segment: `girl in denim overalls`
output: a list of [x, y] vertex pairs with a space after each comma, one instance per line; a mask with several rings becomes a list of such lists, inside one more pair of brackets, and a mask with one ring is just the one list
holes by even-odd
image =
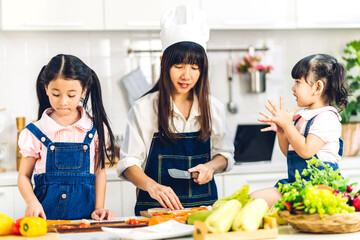
[[[114, 153], [114, 137], [102, 104], [100, 82], [95, 72], [75, 56], [59, 54], [51, 59], [49, 63], [42, 68], [36, 83], [37, 94], [39, 102], [38, 121], [30, 124], [24, 129], [19, 138], [19, 146], [23, 155], [19, 171], [18, 182], [19, 189], [27, 204], [25, 215], [30, 216], [40, 216], [46, 219], [75, 219], [92, 218], [98, 220], [114, 218], [113, 211], [104, 209], [105, 190], [106, 186], [105, 156], [113, 163], [114, 155], [108, 156], [106, 146]], [[92, 118], [86, 110], [89, 98], [91, 98]], [[31, 178], [35, 167], [36, 172], [34, 176], [35, 188], [32, 190]]]
[[[314, 156], [331, 166], [334, 170], [338, 169], [338, 162], [342, 156], [343, 143], [341, 137], [341, 119], [335, 107], [342, 109], [347, 107], [348, 88], [346, 80], [344, 67], [333, 57], [325, 54], [316, 54], [303, 58], [296, 64], [292, 70], [292, 78], [296, 81], [292, 89], [298, 106], [307, 108], [295, 115], [297, 108], [290, 110], [285, 110], [282, 97], [280, 97], [280, 105], [279, 109], [271, 100], [266, 107], [272, 116], [261, 112], [259, 113], [266, 118], [258, 121], [271, 125], [261, 131], [277, 131], [280, 149], [287, 158], [288, 178], [279, 180], [275, 187], [264, 189], [251, 193], [251, 197], [256, 198], [263, 198], [268, 201], [270, 207], [279, 200], [282, 196], [277, 190], [278, 183], [290, 183], [295, 182], [295, 170], [299, 170], [300, 175], [307, 166], [306, 160]], [[310, 176], [302, 176], [303, 179], [309, 180]]]
[[[168, 29], [163, 26], [161, 35], [163, 47], [163, 54], [161, 60], [161, 71], [159, 80], [151, 90], [134, 103], [128, 115], [128, 123], [120, 153], [120, 160], [118, 164], [118, 175], [130, 181], [138, 188], [135, 214], [139, 215], [140, 211], [158, 207], [170, 208], [172, 210], [213, 204], [217, 199], [217, 190], [213, 174], [230, 170], [234, 164], [233, 153], [234, 149], [226, 124], [223, 104], [209, 96], [208, 63], [205, 47], [208, 35], [200, 36], [188, 32], [184, 22], [181, 32], [174, 24]], [[172, 168], [193, 172], [198, 172], [198, 177], [191, 179], [177, 179], [170, 176], [168, 170]], [[188, 8], [181, 6], [169, 13], [173, 19], [179, 17], [177, 14], [185, 13], [191, 15], [181, 19], [192, 19], [202, 16]], [[166, 35], [168, 30], [172, 32], [171, 36]], [[205, 31], [201, 27], [198, 32]]]

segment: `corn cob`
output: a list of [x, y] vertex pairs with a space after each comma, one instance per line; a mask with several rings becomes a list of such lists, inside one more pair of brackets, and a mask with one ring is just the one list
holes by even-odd
[[231, 195], [220, 199], [215, 202], [212, 206], [212, 209], [215, 210], [221, 206], [223, 204], [230, 200], [235, 199], [241, 202], [242, 206], [246, 206], [245, 205], [250, 199], [248, 192], [249, 192], [249, 185], [245, 185], [243, 186]]
[[257, 230], [262, 222], [262, 220], [268, 209], [268, 207], [267, 202], [263, 199], [254, 199], [246, 204], [239, 212], [233, 221], [232, 230], [236, 231], [240, 230], [249, 231]]
[[224, 233], [230, 230], [231, 227], [234, 219], [237, 214], [241, 208], [241, 203], [237, 200], [229, 200], [222, 205], [217, 209], [213, 211], [213, 213], [209, 216], [207, 218], [205, 222], [210, 232], [217, 233]]

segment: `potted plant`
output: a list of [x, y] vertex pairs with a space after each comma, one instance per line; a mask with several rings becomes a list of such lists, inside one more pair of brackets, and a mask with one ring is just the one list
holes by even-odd
[[355, 119], [360, 112], [360, 49], [360, 40], [358, 41], [354, 40], [346, 44], [346, 49], [344, 50], [345, 56], [341, 58], [345, 61], [344, 66], [346, 70], [346, 76], [350, 91], [349, 100], [347, 108], [340, 113], [342, 118], [342, 137], [344, 141], [344, 156], [353, 156], [357, 155], [360, 149], [360, 123]]
[[249, 91], [253, 93], [256, 93], [265, 92], [266, 88], [266, 73], [270, 73], [273, 69], [272, 65], [265, 66], [259, 62], [261, 61], [261, 55], [256, 55], [252, 56], [248, 54], [244, 56], [242, 61], [238, 64], [237, 69], [238, 73], [246, 74], [249, 81], [249, 87], [250, 85]]

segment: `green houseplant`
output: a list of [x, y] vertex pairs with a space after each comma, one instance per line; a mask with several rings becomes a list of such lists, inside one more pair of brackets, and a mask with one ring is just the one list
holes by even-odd
[[341, 58], [346, 62], [344, 66], [346, 70], [347, 74], [347, 81], [349, 85], [350, 89], [350, 94], [352, 95], [349, 99], [349, 103], [346, 109], [341, 112], [342, 119], [342, 123], [350, 123], [351, 117], [357, 115], [360, 111], [360, 95], [358, 91], [360, 88], [360, 40], [358, 41], [353, 41], [346, 44], [347, 48], [343, 52], [347, 55]]
[[360, 149], [360, 124], [358, 121], [354, 121], [355, 117], [360, 113], [360, 41], [355, 40], [346, 44], [346, 47], [344, 51], [345, 56], [341, 58], [345, 61], [344, 66], [346, 70], [346, 76], [350, 91], [350, 94], [347, 108], [340, 113], [342, 118], [342, 137], [344, 141], [344, 156], [352, 156], [357, 155]]

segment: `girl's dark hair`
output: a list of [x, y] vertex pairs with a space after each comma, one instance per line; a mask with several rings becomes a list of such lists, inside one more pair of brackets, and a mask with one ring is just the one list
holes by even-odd
[[[39, 102], [38, 119], [40, 119], [44, 111], [51, 106], [47, 95], [45, 89], [53, 79], [61, 78], [67, 80], [76, 80], [80, 81], [82, 88], [87, 89], [86, 94], [82, 102], [84, 109], [89, 113], [87, 106], [90, 96], [91, 98], [91, 105], [92, 119], [97, 131], [99, 139], [99, 157], [96, 168], [100, 167], [105, 168], [105, 153], [112, 166], [114, 163], [115, 156], [114, 143], [114, 136], [112, 131], [103, 105], [100, 83], [96, 73], [77, 57], [70, 55], [58, 54], [50, 60], [50, 62], [42, 68], [38, 76], [36, 84], [37, 95]], [[111, 153], [110, 156], [106, 150], [105, 136], [104, 131], [104, 124], [106, 125], [110, 137], [109, 142], [109, 149]]]
[[[322, 95], [329, 104], [333, 106], [337, 106], [341, 111], [347, 107], [348, 101], [349, 88], [346, 79], [346, 75], [344, 67], [339, 63], [336, 58], [326, 54], [316, 54], [305, 57], [298, 62], [293, 68], [291, 74], [293, 79], [300, 79], [304, 76], [305, 81], [312, 84], [316, 82], [317, 80], [321, 80], [324, 84], [324, 91]], [[313, 80], [309, 80], [308, 76], [313, 76]]]
[[202, 46], [193, 42], [188, 42], [184, 41], [172, 45], [164, 50], [161, 61], [161, 70], [159, 79], [153, 88], [147, 93], [145, 95], [159, 90], [158, 113], [158, 127], [161, 140], [166, 143], [175, 142], [177, 137], [175, 133], [170, 129], [175, 129], [173, 121], [171, 121], [172, 126], [169, 126], [169, 119], [173, 119], [173, 111], [170, 99], [174, 91], [174, 87], [170, 78], [170, 68], [176, 64], [193, 64], [198, 66], [200, 70], [200, 77], [196, 84], [192, 90], [198, 98], [200, 113], [200, 131], [198, 139], [205, 142], [210, 136], [211, 128], [211, 116], [209, 100], [209, 96], [210, 92], [208, 74], [208, 61], [206, 53]]

